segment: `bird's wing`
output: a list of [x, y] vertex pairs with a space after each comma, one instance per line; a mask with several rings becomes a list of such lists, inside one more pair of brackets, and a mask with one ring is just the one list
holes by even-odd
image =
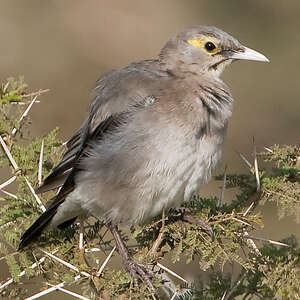
[[66, 143], [67, 149], [58, 165], [54, 168], [50, 174], [44, 181], [43, 185], [36, 189], [36, 193], [43, 193], [56, 188], [62, 186], [70, 172], [73, 166], [76, 155], [80, 147], [81, 139], [81, 131], [79, 131]]
[[85, 151], [91, 139], [96, 138], [99, 140], [105, 133], [117, 127], [120, 122], [131, 109], [135, 108], [145, 101], [150, 101], [153, 96], [148, 87], [160, 81], [160, 77], [165, 78], [167, 74], [155, 69], [148, 69], [149, 65], [155, 65], [155, 61], [145, 61], [141, 63], [132, 64], [127, 67], [120, 70], [110, 72], [99, 79], [96, 86], [94, 99], [91, 104], [89, 117], [84, 123], [80, 129], [67, 143], [67, 149], [60, 163], [54, 168], [49, 176], [45, 179], [43, 184], [35, 192], [42, 193], [62, 186], [61, 195], [65, 194], [64, 190], [68, 192], [72, 190], [74, 176], [78, 170], [74, 168]]
[[[90, 143], [95, 139], [101, 140], [106, 133], [115, 130], [126, 119], [138, 109], [142, 109], [155, 99], [153, 93], [159, 85], [162, 79], [168, 78], [168, 74], [161, 71], [155, 67], [155, 61], [146, 61], [136, 64], [132, 64], [125, 68], [117, 71], [114, 71], [102, 77], [97, 83], [95, 91], [96, 94], [90, 108], [90, 113], [88, 118], [80, 129], [67, 143], [67, 150], [63, 157], [61, 162], [56, 166], [51, 174], [46, 179], [41, 187], [36, 191], [43, 192], [61, 186], [59, 193], [54, 197], [48, 206], [46, 211], [27, 229], [21, 238], [19, 249], [23, 248], [31, 242], [35, 237], [39, 236], [56, 213], [59, 206], [64, 202], [66, 197], [75, 187], [75, 183], [74, 178], [80, 169], [79, 160], [85, 155]], [[72, 223], [74, 219], [64, 222], [62, 226]]]

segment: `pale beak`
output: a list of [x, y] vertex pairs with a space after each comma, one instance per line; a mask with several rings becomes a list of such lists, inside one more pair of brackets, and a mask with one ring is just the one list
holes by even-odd
[[269, 60], [267, 57], [260, 53], [254, 50], [244, 46], [242, 48], [231, 53], [230, 57], [231, 59], [244, 60], [260, 61], [265, 62], [269, 62]]

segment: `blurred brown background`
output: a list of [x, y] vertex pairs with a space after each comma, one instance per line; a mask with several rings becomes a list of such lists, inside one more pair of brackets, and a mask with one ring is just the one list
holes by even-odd
[[[91, 97], [91, 91], [97, 78], [104, 72], [114, 68], [119, 68], [133, 61], [155, 57], [167, 39], [173, 34], [188, 26], [200, 24], [207, 25], [214, 25], [230, 33], [246, 45], [263, 53], [270, 59], [270, 63], [240, 62], [234, 64], [223, 74], [223, 79], [230, 87], [235, 99], [234, 113], [230, 123], [223, 162], [229, 165], [229, 172], [246, 169], [234, 151], [241, 151], [251, 160], [252, 137], [255, 136], [257, 146], [267, 146], [276, 143], [289, 143], [294, 144], [300, 142], [299, 130], [300, 112], [300, 82], [299, 78], [300, 54], [300, 1], [264, 0], [234, 0], [228, 1], [206, 0], [166, 0], [162, 1], [120, 0], [111, 1], [97, 0], [50, 0], [46, 1], [34, 0], [27, 1], [1, 0], [0, 5], [0, 81], [12, 76], [24, 75], [31, 89], [50, 88], [50, 92], [40, 98], [42, 102], [34, 106], [31, 112], [33, 123], [33, 133], [37, 135], [44, 134], [56, 126], [61, 127], [61, 137], [66, 140], [79, 126], [85, 117]], [[287, 220], [277, 221], [276, 210], [270, 206], [264, 206], [266, 231], [262, 234], [274, 239], [283, 237], [292, 233], [300, 235], [294, 223]]]
[[300, 33], [300, 2], [273, 0], [234, 0], [230, 1], [198, 0], [181, 1], [177, 0], [149, 1], [58, 0], [41, 1], [37, 0], [24, 1], [10, 0], [1, 0], [0, 5], [0, 76], [2, 80], [9, 76], [23, 75], [32, 89], [50, 88], [51, 92], [42, 98], [42, 103], [35, 106], [31, 113], [34, 123], [34, 132], [41, 135], [56, 126], [61, 127], [63, 137], [67, 138], [75, 131], [85, 117], [91, 97], [91, 91], [97, 78], [104, 72], [114, 68], [119, 68], [133, 61], [155, 57], [165, 42], [171, 35], [188, 26], [198, 24], [215, 25], [230, 33], [246, 45], [262, 52], [270, 59], [271, 63], [237, 62], [227, 69], [223, 77], [231, 89], [236, 101], [228, 135], [225, 160], [231, 163], [236, 157], [233, 150], [238, 150], [244, 153], [251, 147], [251, 140], [254, 135], [258, 145], [268, 145], [276, 143], [299, 143], [299, 127], [300, 103], [299, 99]]

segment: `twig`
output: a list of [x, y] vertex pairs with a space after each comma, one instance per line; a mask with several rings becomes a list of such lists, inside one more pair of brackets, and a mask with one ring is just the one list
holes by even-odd
[[15, 199], [17, 199], [19, 198], [15, 195], [5, 190], [1, 189], [0, 190], [0, 191], [9, 196]]
[[17, 171], [19, 168], [12, 156], [11, 153], [1, 135], [0, 137], [0, 142], [10, 162], [15, 170]]
[[7, 81], [7, 82], [3, 88], [3, 93], [5, 94], [8, 87], [10, 83], [10, 81]]
[[[28, 101], [25, 102], [21, 101], [13, 101], [11, 102], [10, 103], [10, 104], [17, 105], [27, 105], [28, 103]], [[40, 103], [40, 102], [41, 101], [37, 100], [36, 99], [35, 104]]]
[[254, 227], [252, 225], [246, 222], [235, 217], [232, 218], [232, 219], [245, 225], [250, 227]]
[[16, 175], [14, 176], [13, 176], [4, 182], [5, 183], [0, 184], [0, 190], [1, 190], [5, 187], [14, 182], [17, 177]]
[[42, 174], [43, 158], [44, 144], [44, 140], [43, 138], [41, 145], [40, 155], [39, 160], [38, 178], [38, 182], [39, 186], [41, 185], [42, 181]]
[[66, 283], [67, 282], [63, 282], [57, 285], [40, 292], [29, 297], [24, 299], [25, 300], [33, 300], [41, 297], [55, 291], [60, 287], [63, 287]]
[[28, 94], [22, 95], [22, 98], [24, 98], [36, 96], [40, 96], [42, 94], [50, 91], [50, 89], [43, 89], [45, 90], [40, 90], [36, 92], [33, 92]]
[[171, 300], [175, 300], [175, 298], [178, 294], [176, 291], [170, 299]]
[[83, 271], [81, 271], [76, 267], [69, 263], [46, 251], [42, 249], [38, 249], [42, 252], [58, 262], [75, 271], [76, 272], [78, 272], [83, 275], [87, 277], [91, 277], [92, 276], [88, 273]]
[[[38, 96], [37, 94], [30, 103], [27, 108], [24, 112], [20, 118], [18, 122], [21, 123], [23, 120], [28, 114], [31, 108], [35, 102]], [[18, 128], [14, 127], [11, 133], [13, 135], [15, 135], [16, 131], [17, 133], [17, 129]]]
[[263, 147], [265, 150], [271, 153], [273, 153], [273, 149], [272, 151], [271, 149], [267, 147]]
[[274, 195], [276, 195], [280, 197], [292, 200], [295, 203], [299, 203], [300, 201], [298, 201], [293, 197], [290, 196], [285, 193], [276, 192], [271, 190], [265, 189], [264, 192], [269, 196], [273, 194]]
[[99, 248], [88, 248], [90, 249], [85, 249], [85, 253], [95, 252], [99, 252], [103, 250]]
[[223, 300], [227, 300], [230, 299], [230, 298], [235, 291], [242, 282], [244, 279], [247, 273], [248, 272], [244, 272], [236, 282], [234, 286], [228, 291], [227, 290], [224, 298], [222, 297]]
[[243, 215], [245, 217], [249, 212], [252, 208], [254, 204], [254, 202], [252, 202]]
[[159, 263], [157, 263], [157, 266], [165, 271], [169, 273], [175, 277], [186, 283], [187, 283], [189, 282], [182, 277], [173, 271], [168, 268], [164, 266]]
[[83, 248], [83, 243], [84, 227], [84, 222], [82, 218], [80, 218], [79, 225], [79, 250], [83, 250], [84, 246]]
[[[4, 288], [14, 282], [14, 281], [12, 278], [8, 280], [0, 286], [0, 290]], [[31, 268], [33, 269], [37, 267], [37, 265], [43, 263], [45, 261], [46, 257], [42, 257], [38, 262], [39, 263], [36, 263], [32, 264]], [[21, 272], [18, 276], [19, 277], [21, 277], [25, 275], [25, 270]]]
[[[110, 251], [114, 248], [111, 246], [107, 246], [103, 248], [91, 248], [85, 249], [85, 253], [94, 252], [103, 252], [105, 254], [107, 253], [104, 251]], [[125, 246], [129, 249], [141, 248], [144, 246], [137, 244], [129, 244], [131, 245], [127, 245]]]
[[[7, 146], [2, 137], [0, 135], [0, 142], [7, 156], [13, 167], [16, 171], [20, 169], [19, 168], [17, 164], [12, 156], [10, 151]], [[43, 212], [47, 210], [46, 209], [44, 205], [39, 198], [35, 192], [32, 186], [26, 177], [24, 176], [26, 182], [29, 188], [39, 205]]]
[[[58, 287], [57, 285], [57, 290], [58, 290], [65, 293], [75, 297], [79, 299], [86, 300], [90, 300], [90, 299], [76, 293], [66, 289], [62, 287]], [[53, 287], [54, 287], [56, 286], [48, 283], [48, 285], [49, 285]]]
[[26, 182], [31, 192], [39, 205], [42, 211], [45, 212], [46, 210], [45, 206], [44, 205], [41, 201], [37, 194], [35, 192], [32, 186], [26, 177], [25, 175], [24, 177]]
[[222, 300], [224, 300], [227, 293], [227, 290], [226, 290], [223, 295], [221, 299]]
[[218, 207], [221, 207], [223, 203], [224, 199], [225, 192], [226, 188], [227, 170], [227, 165], [225, 165], [224, 174], [223, 180], [223, 184], [220, 197], [218, 203]]
[[249, 168], [250, 170], [252, 167], [252, 166], [250, 162], [245, 158], [245, 156], [238, 152], [237, 153], [240, 157], [245, 163]]
[[241, 235], [241, 237], [248, 239], [252, 239], [261, 241], [271, 243], [269, 244], [273, 244], [286, 247], [290, 247], [290, 245], [280, 242], [272, 240], [259, 237], [251, 236], [248, 234], [247, 235], [245, 234], [246, 235]]
[[253, 137], [254, 153], [254, 166], [256, 179], [257, 185], [257, 192], [259, 192], [261, 187], [260, 182], [259, 173], [258, 166], [257, 155], [255, 141], [254, 137]]
[[[214, 221], [210, 221], [209, 224], [210, 225], [221, 223], [223, 223], [223, 222], [231, 220], [235, 218], [236, 220], [239, 217], [245, 216], [241, 213], [231, 212], [233, 213], [227, 214], [223, 214], [221, 218], [220, 216], [220, 219]], [[252, 225], [248, 224], [246, 225], [250, 226]], [[241, 220], [239, 219], [238, 219], [239, 221]]]
[[165, 211], [164, 207], [162, 213], [162, 217], [161, 221], [162, 225], [161, 227], [157, 238], [153, 244], [150, 251], [153, 255], [157, 254], [157, 251], [163, 240], [164, 231], [165, 223]]
[[100, 277], [104, 269], [111, 258], [116, 248], [116, 246], [114, 246], [114, 247], [109, 254], [99, 269], [96, 274], [97, 277]]
[[[30, 268], [33, 269], [37, 267], [37, 266], [45, 261], [46, 257], [44, 257], [46, 256], [42, 257], [39, 261], [32, 264]], [[10, 279], [8, 280], [0, 286], [0, 290], [14, 282], [14, 280], [12, 279]], [[19, 277], [21, 277], [25, 275], [25, 270], [21, 272], [18, 276]], [[53, 254], [55, 253], [59, 250], [56, 250], [51, 253]]]
[[[67, 283], [65, 282], [63, 282], [59, 284], [45, 290], [31, 296], [23, 300], [33, 300], [41, 297], [55, 291], [60, 288], [64, 287]], [[78, 281], [81, 277], [82, 276], [78, 275], [74, 278], [74, 281]]]

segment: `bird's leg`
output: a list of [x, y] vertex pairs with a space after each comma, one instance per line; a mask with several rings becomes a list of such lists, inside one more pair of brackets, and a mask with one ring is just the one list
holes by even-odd
[[215, 238], [214, 233], [212, 228], [208, 223], [203, 220], [202, 219], [187, 215], [183, 212], [182, 215], [182, 220], [185, 222], [192, 223], [190, 224], [195, 224], [199, 226], [204, 230], [210, 235], [212, 241], [214, 241]]
[[119, 231], [116, 225], [108, 224], [107, 225], [107, 226], [110, 230], [115, 240], [117, 249], [120, 255], [127, 270], [130, 274], [133, 279], [135, 287], [136, 286], [138, 285], [138, 277], [140, 277], [148, 286], [154, 294], [155, 295], [156, 295], [156, 291], [150, 279], [154, 277], [154, 273], [143, 265], [136, 262], [131, 259], [127, 248], [122, 239]]

